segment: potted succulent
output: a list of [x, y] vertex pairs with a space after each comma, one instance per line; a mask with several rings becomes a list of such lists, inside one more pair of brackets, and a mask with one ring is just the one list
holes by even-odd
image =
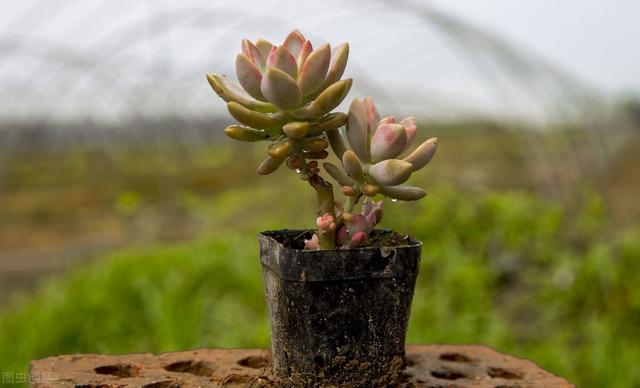
[[[430, 138], [404, 157], [399, 156], [409, 150], [417, 130], [415, 118], [411, 117], [398, 121], [392, 116], [380, 117], [371, 98], [353, 99], [347, 114], [333, 111], [344, 99], [350, 90], [352, 79], [341, 79], [347, 63], [349, 45], [344, 43], [332, 49], [328, 44], [315, 48], [299, 31], [293, 30], [279, 47], [261, 38], [254, 43], [244, 39], [235, 63], [238, 84], [221, 75], [208, 74], [207, 79], [214, 90], [227, 104], [228, 111], [240, 124], [227, 127], [225, 133], [236, 140], [269, 143], [266, 156], [256, 170], [266, 176], [285, 164], [317, 192], [317, 228], [313, 230], [290, 230], [268, 231], [259, 234], [265, 289], [271, 328], [272, 364], [275, 375], [290, 382], [309, 385], [319, 381], [328, 384], [391, 384], [404, 366], [404, 344], [411, 301], [420, 262], [421, 242], [402, 234], [374, 228], [382, 219], [382, 201], [373, 200], [378, 196], [407, 201], [417, 200], [425, 196], [423, 189], [403, 185], [412, 173], [426, 166], [436, 151], [437, 138]], [[323, 162], [324, 171], [339, 185], [343, 199], [336, 200], [333, 184], [323, 177], [318, 161], [329, 157], [329, 147], [341, 163]]]

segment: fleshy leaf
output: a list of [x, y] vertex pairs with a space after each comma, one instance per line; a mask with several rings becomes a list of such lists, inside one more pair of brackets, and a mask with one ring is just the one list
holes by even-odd
[[257, 129], [276, 129], [283, 123], [283, 114], [279, 112], [271, 115], [254, 111], [247, 108], [236, 102], [232, 101], [227, 103], [228, 110], [233, 117], [241, 123]]
[[284, 110], [292, 109], [300, 104], [302, 100], [301, 92], [295, 80], [286, 73], [276, 68], [268, 68], [263, 77], [261, 84], [261, 89], [263, 94], [269, 102]]
[[264, 101], [265, 99], [260, 89], [260, 84], [262, 77], [262, 73], [254, 63], [248, 59], [245, 54], [238, 54], [236, 60], [236, 73], [239, 83], [248, 94], [254, 98], [259, 100]]
[[266, 40], [262, 39], [258, 39], [255, 44], [256, 48], [257, 48], [261, 55], [261, 61], [260, 66], [259, 66], [262, 71], [264, 71], [266, 67], [266, 60], [273, 46], [273, 44]]
[[371, 161], [375, 163], [380, 161], [397, 157], [405, 148], [407, 141], [407, 136], [404, 126], [397, 124], [383, 124], [377, 128], [371, 139], [370, 148]]
[[264, 70], [266, 57], [253, 43], [246, 39], [243, 39], [242, 44], [242, 51], [245, 56], [260, 69]]
[[426, 195], [425, 191], [420, 188], [416, 187], [408, 186], [380, 186], [379, 190], [381, 194], [394, 199], [402, 200], [407, 201], [411, 201], [418, 200], [422, 198]]
[[324, 162], [323, 166], [329, 175], [335, 179], [341, 186], [353, 186], [355, 183], [355, 181], [349, 177], [339, 168], [333, 164], [329, 162]]
[[357, 181], [362, 181], [364, 177], [362, 165], [357, 155], [352, 150], [348, 150], [343, 153], [342, 161], [344, 169], [348, 176]]
[[357, 213], [359, 214], [353, 214], [351, 218], [346, 222], [349, 233], [352, 235], [359, 232], [367, 232], [369, 228], [369, 225], [365, 218], [363, 214]]
[[317, 227], [320, 232], [326, 232], [332, 230], [334, 230], [336, 227], [335, 219], [333, 215], [329, 213], [325, 213], [324, 215], [317, 217], [316, 222]]
[[311, 42], [307, 40], [303, 44], [299, 54], [298, 55], [297, 60], [299, 72], [301, 71], [304, 64], [309, 56], [313, 51], [313, 47]]
[[289, 153], [293, 145], [293, 140], [289, 140], [280, 142], [276, 142], [271, 145], [268, 149], [268, 153], [271, 158], [278, 160], [282, 160], [289, 156]]
[[348, 123], [346, 132], [349, 143], [351, 147], [358, 157], [365, 162], [369, 162], [367, 126], [365, 108], [363, 103], [360, 99], [356, 98], [351, 103], [348, 113]]
[[329, 155], [329, 153], [325, 150], [319, 150], [321, 151], [309, 152], [304, 152], [304, 157], [308, 159], [326, 159]]
[[383, 214], [383, 201], [364, 201], [362, 208], [362, 213], [365, 217], [370, 225], [372, 229], [376, 224], [381, 222]]
[[326, 77], [320, 89], [322, 90], [328, 87], [339, 80], [344, 73], [346, 66], [348, 58], [349, 51], [349, 47], [348, 43], [343, 43], [334, 48], [331, 56], [331, 60], [328, 72]]
[[335, 129], [326, 132], [329, 141], [332, 149], [335, 155], [340, 159], [342, 159], [342, 157], [347, 148], [346, 147], [344, 139], [342, 133], [339, 129]]
[[391, 115], [392, 116], [387, 116], [381, 119], [377, 125], [379, 128], [381, 125], [388, 124], [395, 124], [396, 122], [395, 116]]
[[317, 137], [315, 138], [307, 139], [303, 140], [299, 143], [302, 148], [305, 152], [315, 152], [325, 150], [329, 145], [328, 141], [322, 137]]
[[364, 246], [367, 242], [368, 237], [366, 233], [364, 232], [357, 232], [351, 236], [351, 246], [355, 247]]
[[306, 40], [302, 34], [295, 28], [285, 39], [283, 46], [295, 57], [297, 57], [303, 45]]
[[233, 125], [226, 127], [224, 131], [226, 135], [234, 139], [242, 141], [255, 142], [257, 141], [268, 140], [274, 136], [274, 135], [267, 131], [259, 130], [252, 128], [245, 127], [237, 125]]
[[346, 196], [350, 196], [354, 197], [358, 195], [359, 193], [359, 191], [353, 187], [349, 186], [342, 186], [341, 189], [342, 193]]
[[426, 165], [431, 159], [435, 153], [437, 148], [437, 137], [428, 139], [424, 142], [415, 150], [408, 156], [403, 160], [409, 163], [413, 166], [413, 171], [417, 171]]
[[277, 170], [284, 160], [285, 159], [278, 160], [269, 156], [259, 164], [257, 171], [259, 175], [267, 175]]
[[319, 237], [314, 233], [311, 238], [312, 239], [306, 240], [304, 240], [305, 244], [304, 250], [319, 250], [320, 248]]
[[369, 168], [368, 175], [378, 183], [382, 185], [394, 186], [405, 182], [409, 177], [413, 169], [413, 165], [403, 160], [392, 159], [388, 160], [384, 160], [373, 165]]
[[298, 82], [303, 94], [304, 95], [308, 95], [316, 91], [320, 86], [324, 80], [328, 70], [331, 57], [331, 50], [329, 45], [325, 44], [311, 53], [306, 60], [300, 72], [300, 77]]
[[365, 97], [363, 103], [365, 107], [366, 117], [368, 125], [369, 131], [372, 131], [380, 120], [380, 116], [374, 103], [371, 97]]
[[284, 46], [280, 46], [276, 48], [271, 50], [267, 59], [267, 68], [276, 68], [286, 73], [294, 79], [298, 79], [298, 70], [297, 63], [294, 57]]
[[283, 125], [283, 132], [288, 136], [292, 138], [304, 138], [309, 131], [310, 126], [308, 122], [291, 122]]
[[362, 191], [365, 195], [369, 197], [373, 197], [378, 194], [379, 190], [379, 187], [376, 185], [370, 184], [366, 184], [364, 185], [363, 186]]
[[347, 242], [349, 238], [346, 226], [341, 226], [338, 230], [336, 234], [336, 241], [340, 246], [344, 246]]
[[415, 117], [411, 116], [403, 119], [398, 123], [404, 127], [407, 133], [407, 144], [405, 148], [405, 149], [409, 147], [412, 143], [414, 139], [417, 132], [417, 126]]
[[256, 100], [251, 97], [238, 85], [234, 83], [227, 78], [216, 74], [207, 74], [207, 79], [210, 85], [220, 98], [227, 102], [234, 101], [250, 109], [261, 112], [276, 112], [277, 110], [272, 104]]
[[306, 119], [319, 117], [325, 115], [339, 105], [348, 93], [352, 84], [352, 79], [345, 79], [335, 83], [321, 93], [315, 100], [301, 108], [293, 110], [290, 113], [295, 117], [301, 119]]
[[309, 134], [314, 136], [319, 135], [323, 133], [332, 131], [337, 128], [346, 125], [347, 119], [347, 115], [341, 112], [335, 112], [323, 116], [319, 121], [315, 121], [311, 123]]

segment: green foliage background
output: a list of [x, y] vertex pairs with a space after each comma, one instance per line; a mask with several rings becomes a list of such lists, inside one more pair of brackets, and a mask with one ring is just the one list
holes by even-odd
[[[574, 199], [572, 210], [559, 202], [518, 190], [466, 192], [446, 186], [432, 187], [428, 198], [418, 203], [387, 203], [383, 226], [410, 233], [424, 242], [422, 265], [414, 300], [408, 338], [409, 343], [480, 343], [527, 358], [583, 387], [628, 387], [640, 385], [640, 287], [640, 224], [614, 230], [610, 227], [601, 197], [588, 191]], [[185, 192], [180, 195], [181, 204], [212, 224], [196, 241], [127, 248], [85, 264], [60, 278], [43, 284], [34, 295], [16, 300], [0, 316], [0, 370], [26, 371], [30, 359], [65, 353], [94, 352], [98, 353], [160, 352], [202, 347], [267, 347], [269, 341], [256, 236], [258, 230], [308, 226], [307, 210], [290, 206], [301, 201], [300, 191], [281, 188], [301, 186], [293, 180], [282, 185], [231, 188], [212, 198]], [[125, 195], [120, 205], [129, 208], [132, 201]]]

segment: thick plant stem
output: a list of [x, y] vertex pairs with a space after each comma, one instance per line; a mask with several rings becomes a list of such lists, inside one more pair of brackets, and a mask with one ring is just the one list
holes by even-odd
[[[316, 173], [309, 177], [308, 181], [315, 190], [317, 195], [317, 215], [322, 216], [328, 213], [332, 215], [335, 220], [335, 202], [332, 184], [326, 181]], [[335, 236], [336, 230], [334, 229], [323, 231], [318, 230], [318, 234], [320, 249], [335, 249]]]
[[357, 195], [353, 196], [348, 196], [346, 199], [344, 207], [344, 211], [350, 213], [352, 212], [355, 206], [358, 202], [362, 196], [362, 194], [358, 189], [358, 191]]

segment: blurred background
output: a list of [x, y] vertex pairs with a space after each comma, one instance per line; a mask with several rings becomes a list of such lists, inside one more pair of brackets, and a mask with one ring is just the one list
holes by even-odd
[[287, 170], [262, 178], [254, 173], [266, 145], [241, 144], [224, 137], [222, 129], [232, 121], [204, 78], [207, 71], [231, 75], [242, 37], [280, 42], [296, 27], [315, 44], [351, 42], [346, 76], [355, 78], [350, 97], [374, 96], [382, 115], [418, 116], [420, 137], [439, 136], [439, 151], [429, 167], [411, 180], [431, 194], [418, 203], [387, 203], [383, 226], [411, 234], [425, 242], [421, 273], [413, 307], [408, 340], [413, 343], [481, 343], [529, 359], [583, 387], [630, 387], [640, 385], [640, 199], [640, 97], [639, 2], [618, 0], [512, 2], [507, 0], [463, 1], [223, 1], [4, 0], [0, 10], [0, 371], [26, 372], [29, 359], [68, 353], [159, 352], [201, 347], [267, 347], [269, 342], [256, 233], [266, 229], [312, 227], [314, 194]]

